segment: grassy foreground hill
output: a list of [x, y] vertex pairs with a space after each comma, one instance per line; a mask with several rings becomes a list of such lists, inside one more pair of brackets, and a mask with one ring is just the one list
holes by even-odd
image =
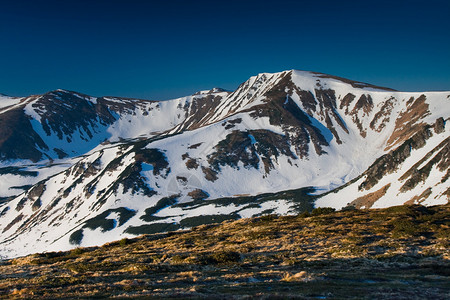
[[235, 299], [264, 298], [337, 299], [341, 298], [398, 299], [450, 299], [450, 205], [429, 207], [415, 206], [394, 207], [378, 210], [350, 210], [335, 212], [330, 209], [319, 209], [296, 216], [268, 216], [224, 222], [220, 224], [199, 226], [190, 230], [143, 236], [133, 239], [125, 239], [99, 247], [75, 249], [69, 252], [57, 252], [38, 254], [0, 262], [0, 298], [19, 298], [62, 299], [115, 297], [120, 298], [205, 298]]

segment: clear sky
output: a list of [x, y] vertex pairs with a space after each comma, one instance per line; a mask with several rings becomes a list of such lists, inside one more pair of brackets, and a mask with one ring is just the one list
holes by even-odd
[[76, 0], [0, 0], [0, 93], [16, 96], [42, 93], [59, 88], [78, 91], [96, 96], [109, 95], [155, 99], [169, 99], [191, 94], [197, 91], [217, 87], [233, 90], [251, 76], [263, 72], [275, 72], [292, 69], [317, 71], [405, 91], [450, 90], [450, 0], [334, 1], [289, 1], [285, 0], [263, 1], [212, 1]]

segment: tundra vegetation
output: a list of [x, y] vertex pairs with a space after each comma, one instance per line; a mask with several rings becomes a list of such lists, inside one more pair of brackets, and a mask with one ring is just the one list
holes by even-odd
[[344, 298], [365, 299], [450, 299], [450, 204], [442, 206], [427, 207], [416, 205], [397, 206], [385, 209], [362, 210], [349, 207], [341, 211], [323, 208], [293, 216], [268, 215], [249, 219], [227, 220], [221, 223], [198, 226], [188, 230], [146, 235], [131, 239], [124, 239], [98, 247], [73, 249], [72, 251], [44, 253], [0, 261], [0, 298], [13, 298], [62, 299], [111, 297], [126, 298], [209, 298], [234, 299], [262, 298], [337, 299]]

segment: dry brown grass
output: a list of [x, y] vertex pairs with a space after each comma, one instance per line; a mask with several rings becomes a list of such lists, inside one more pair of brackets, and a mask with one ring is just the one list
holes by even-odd
[[377, 298], [443, 298], [450, 293], [449, 251], [450, 229], [450, 205], [427, 208], [417, 205], [378, 210], [359, 210], [335, 212], [323, 209], [317, 216], [269, 216], [225, 222], [218, 225], [204, 225], [185, 231], [143, 236], [123, 242], [119, 241], [94, 248], [82, 248], [67, 252], [38, 254], [2, 262], [0, 266], [0, 298], [38, 298], [42, 299], [65, 298], [124, 297], [244, 298], [248, 295], [257, 296], [312, 298], [332, 296], [336, 298], [365, 298], [377, 292]]
[[355, 207], [356, 208], [360, 209], [361, 208], [371, 208], [374, 203], [379, 199], [385, 195], [390, 186], [390, 184], [386, 185], [380, 189], [374, 192], [358, 198], [351, 202], [350, 205]]

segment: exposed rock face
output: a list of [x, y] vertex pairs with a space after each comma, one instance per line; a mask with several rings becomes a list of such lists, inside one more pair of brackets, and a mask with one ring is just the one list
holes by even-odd
[[434, 128], [435, 133], [439, 134], [444, 132], [445, 128], [445, 122], [443, 118], [441, 117], [442, 118], [438, 118], [435, 123]]
[[[419, 183], [424, 182], [429, 177], [431, 172], [433, 168], [436, 168], [442, 172], [446, 172], [449, 168], [450, 164], [450, 138], [447, 138], [437, 147], [430, 152], [421, 160], [417, 163], [400, 178], [400, 180], [406, 180], [400, 191], [405, 192], [411, 190], [416, 187]], [[448, 179], [444, 177], [443, 180], [445, 181]]]
[[[268, 117], [271, 125], [281, 127], [286, 137], [289, 137], [289, 142], [295, 147], [296, 153], [299, 157], [304, 158], [308, 156], [310, 143], [311, 142], [317, 154], [324, 154], [323, 146], [327, 146], [328, 142], [317, 127], [312, 124], [310, 116], [300, 109], [298, 105], [293, 101], [286, 89], [293, 89], [293, 85], [290, 76], [286, 75], [280, 82], [264, 95], [266, 103], [252, 107], [250, 115], [255, 119], [264, 117]], [[301, 92], [301, 95], [306, 95], [307, 100], [306, 105], [310, 105], [309, 109], [312, 111], [313, 103], [309, 95]], [[329, 101], [330, 99], [325, 92], [324, 96], [321, 94], [322, 99]], [[321, 104], [322, 107], [326, 104]]]
[[[357, 178], [335, 191], [333, 197], [338, 197], [355, 187], [363, 194], [347, 204], [351, 206], [369, 208], [378, 202], [387, 203], [388, 197], [407, 198], [397, 204], [427, 204], [440, 197], [444, 203], [450, 201], [449, 184], [448, 180], [450, 172], [450, 137], [446, 131], [444, 119], [439, 117], [434, 124], [416, 126], [415, 134], [404, 141], [404, 137], [399, 138], [403, 143], [378, 159], [363, 173]], [[391, 182], [380, 188], [380, 184], [385, 183], [388, 176], [392, 177]], [[428, 144], [430, 139], [434, 139], [434, 146], [430, 148]], [[391, 188], [392, 183], [397, 183], [398, 188]], [[408, 128], [408, 134], [412, 128]], [[440, 139], [443, 142], [437, 143]], [[355, 197], [356, 193], [350, 197]], [[424, 151], [427, 146], [428, 150]]]
[[350, 114], [351, 115], [353, 120], [357, 126], [360, 131], [360, 133], [362, 137], [366, 137], [367, 132], [363, 127], [361, 119], [369, 115], [373, 108], [373, 103], [372, 99], [370, 95], [367, 96], [363, 94], [356, 103], [356, 104]]
[[18, 204], [16, 207], [16, 210], [19, 211], [23, 208], [26, 202], [30, 201], [33, 203], [32, 207], [34, 211], [40, 208], [41, 204], [40, 198], [44, 192], [46, 187], [43, 183], [38, 183], [40, 184], [35, 185], [28, 191], [27, 196], [22, 199]]
[[235, 130], [225, 138], [227, 139], [221, 141], [214, 147], [215, 151], [208, 156], [208, 162], [215, 173], [220, 172], [220, 167], [227, 165], [239, 170], [239, 163], [241, 162], [245, 168], [259, 168], [261, 163], [264, 167], [264, 171], [268, 173], [274, 168], [273, 161], [277, 159], [281, 154], [289, 157], [295, 159], [295, 155], [290, 150], [289, 140], [285, 136], [274, 133], [270, 131], [262, 130], [251, 130], [244, 132]]
[[417, 98], [412, 97], [408, 100], [407, 105], [407, 110], [401, 112], [396, 120], [395, 129], [387, 143], [388, 145], [387, 150], [397, 145], [401, 144], [415, 134], [419, 129], [420, 131], [423, 124], [419, 121], [429, 115], [429, 106], [426, 100], [426, 95], [422, 95]]
[[[198, 128], [208, 122], [213, 115], [211, 112], [218, 106], [223, 99], [223, 95], [209, 94], [200, 97], [196, 98], [195, 97], [191, 103], [186, 103], [183, 108], [185, 111], [185, 121], [177, 127], [177, 131], [180, 132], [186, 130], [190, 130]], [[216, 91], [220, 91], [225, 92], [222, 90], [213, 90]]]
[[188, 197], [189, 195], [194, 201], [197, 200], [204, 200], [208, 198], [209, 196], [206, 192], [200, 189], [196, 189], [188, 193]]
[[361, 190], [363, 189], [368, 190], [377, 184], [379, 180], [387, 174], [389, 174], [397, 170], [400, 165], [410, 156], [413, 149], [419, 149], [425, 145], [427, 139], [431, 137], [432, 134], [430, 130], [430, 126], [423, 126], [416, 134], [409, 139], [404, 142], [401, 146], [394, 150], [384, 155], [375, 161], [364, 174], [367, 178], [364, 182], [360, 184], [359, 189]]
[[54, 91], [41, 96], [37, 101], [31, 104], [34, 111], [38, 112], [43, 129], [48, 136], [53, 133], [60, 139], [67, 138], [70, 142], [70, 137], [78, 130], [82, 130], [86, 135], [81, 137], [87, 140], [92, 139], [93, 135], [92, 131], [96, 129], [98, 122], [102, 125], [110, 125], [116, 120], [109, 110], [104, 101], [100, 100], [95, 104], [88, 100], [90, 96], [80, 95], [65, 91]]
[[382, 105], [380, 109], [374, 116], [370, 124], [370, 128], [376, 132], [380, 132], [385, 128], [387, 123], [389, 123], [390, 120], [392, 116], [392, 111], [394, 107], [398, 102], [394, 97], [391, 97], [385, 101]]

